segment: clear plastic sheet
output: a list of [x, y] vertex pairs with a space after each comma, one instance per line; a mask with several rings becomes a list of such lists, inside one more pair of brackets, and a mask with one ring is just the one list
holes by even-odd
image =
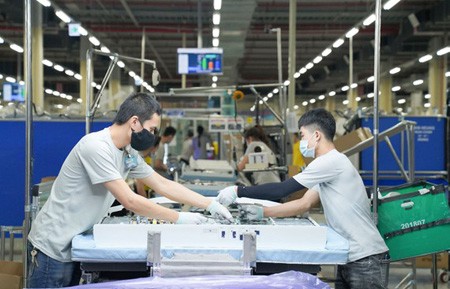
[[289, 271], [281, 273], [264, 276], [254, 276], [220, 275], [200, 276], [177, 278], [166, 278], [152, 277], [118, 281], [83, 285], [72, 287], [69, 288], [87, 289], [89, 288], [102, 289], [155, 289], [159, 288], [170, 289], [195, 289], [199, 288], [206, 289], [263, 289], [272, 288], [295, 289], [321, 289], [330, 288], [329, 285], [321, 281], [316, 277], [306, 273], [294, 271]]

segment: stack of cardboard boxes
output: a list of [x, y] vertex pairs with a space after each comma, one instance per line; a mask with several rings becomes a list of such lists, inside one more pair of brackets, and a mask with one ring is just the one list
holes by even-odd
[[21, 289], [22, 287], [23, 271], [23, 267], [22, 263], [18, 262], [6, 261], [0, 261], [0, 289]]

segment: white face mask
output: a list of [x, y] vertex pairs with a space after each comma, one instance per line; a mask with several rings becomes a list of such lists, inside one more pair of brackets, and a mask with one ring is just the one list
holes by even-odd
[[315, 135], [313, 135], [307, 140], [301, 140], [300, 142], [299, 149], [301, 153], [304, 157], [309, 157], [314, 158], [315, 156], [315, 147], [317, 143], [316, 141], [315, 145], [311, 148], [308, 148], [308, 146], [309, 140]]

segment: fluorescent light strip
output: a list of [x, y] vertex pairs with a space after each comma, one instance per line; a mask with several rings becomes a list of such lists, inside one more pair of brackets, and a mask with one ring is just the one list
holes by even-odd
[[51, 2], [48, 0], [35, 0], [38, 2], [43, 6], [45, 7], [49, 7], [51, 6]]
[[23, 53], [24, 51], [24, 49], [20, 46], [16, 44], [12, 43], [11, 45], [10, 43], [10, 48], [15, 51], [19, 53]]
[[389, 10], [401, 1], [399, 0], [391, 0], [387, 1], [383, 6], [384, 11], [385, 10]]
[[57, 10], [55, 13], [57, 17], [61, 20], [66, 23], [70, 23], [71, 22], [71, 18], [64, 12], [61, 10]]
[[426, 62], [432, 59], [432, 55], [428, 54], [428, 55], [423, 56], [419, 58], [419, 62], [422, 63]]
[[355, 27], [351, 29], [345, 34], [346, 39], [347, 38], [350, 38], [356, 35], [359, 31], [359, 29]]
[[372, 24], [374, 21], [375, 23], [376, 17], [374, 13], [373, 13], [364, 20], [363, 23], [364, 26], [368, 26]]
[[344, 39], [340, 38], [338, 39], [334, 42], [332, 46], [334, 47], [332, 48], [337, 48], [339, 47], [345, 42]]
[[213, 24], [215, 25], [219, 25], [220, 23], [221, 17], [220, 13], [214, 13], [212, 19]]
[[446, 46], [448, 47], [443, 48], [436, 52], [438, 53], [435, 53], [439, 56], [441, 56], [450, 52], [450, 46]]
[[89, 39], [89, 40], [94, 46], [98, 46], [100, 45], [100, 41], [94, 36], [90, 36]]

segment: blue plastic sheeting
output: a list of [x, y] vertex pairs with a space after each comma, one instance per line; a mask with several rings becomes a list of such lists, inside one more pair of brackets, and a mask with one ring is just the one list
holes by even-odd
[[165, 278], [153, 277], [101, 283], [78, 286], [69, 288], [89, 289], [87, 288], [104, 289], [154, 289], [158, 288], [185, 289], [193, 288], [224, 289], [260, 289], [273, 288], [296, 289], [320, 289], [331, 288], [329, 285], [321, 281], [316, 277], [306, 273], [294, 271], [288, 271], [282, 273], [265, 276], [253, 276], [219, 275], [201, 276], [177, 278]]
[[[320, 265], [329, 264], [345, 264], [348, 260], [348, 252], [349, 248], [348, 241], [331, 229], [327, 227], [327, 241], [324, 250], [309, 250], [300, 248], [297, 250], [286, 250], [282, 248], [278, 248], [275, 250], [264, 250], [258, 249], [256, 257], [258, 262], [298, 264], [316, 264]], [[92, 233], [75, 236], [72, 241], [72, 260], [86, 263], [105, 262], [145, 262], [147, 257], [147, 252], [146, 248], [112, 248], [96, 246]], [[162, 257], [168, 258], [172, 258], [173, 254], [178, 253], [207, 254], [215, 253], [228, 254], [236, 259], [240, 258], [243, 250], [223, 250], [213, 249], [209, 250], [174, 248], [161, 249]]]

